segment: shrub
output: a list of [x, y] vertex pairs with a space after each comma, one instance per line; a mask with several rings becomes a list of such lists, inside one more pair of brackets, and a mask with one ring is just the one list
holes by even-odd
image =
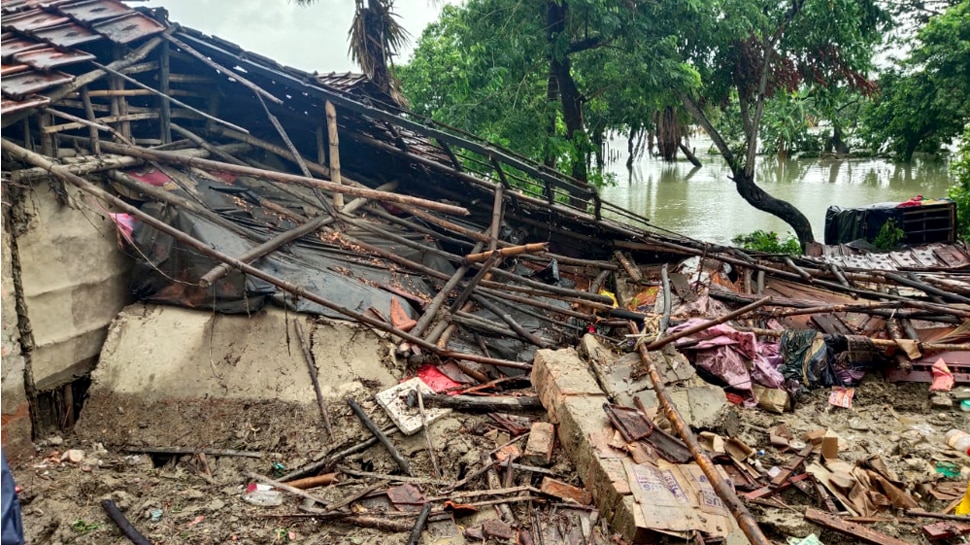
[[955, 201], [957, 208], [958, 235], [965, 241], [970, 241], [970, 125], [965, 130], [962, 137], [962, 143], [955, 160], [951, 164], [951, 169], [956, 179], [954, 183], [948, 190], [948, 196]]
[[775, 231], [768, 232], [761, 230], [757, 230], [751, 233], [736, 236], [731, 241], [744, 249], [776, 254], [801, 255], [801, 247], [797, 238], [793, 233], [789, 233], [783, 241]]

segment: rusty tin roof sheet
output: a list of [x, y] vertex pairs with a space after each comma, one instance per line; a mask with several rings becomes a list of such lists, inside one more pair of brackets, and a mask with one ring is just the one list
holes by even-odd
[[959, 244], [941, 243], [932, 243], [886, 253], [869, 253], [844, 245], [826, 245], [821, 247], [822, 255], [814, 259], [846, 268], [893, 271], [898, 270], [954, 270], [970, 268], [970, 254], [965, 247]]

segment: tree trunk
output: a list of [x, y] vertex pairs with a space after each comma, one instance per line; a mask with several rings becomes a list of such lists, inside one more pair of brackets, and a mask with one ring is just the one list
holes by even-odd
[[[571, 74], [571, 64], [568, 54], [558, 55], [551, 53], [550, 58], [551, 74], [556, 78], [566, 132], [567, 139], [575, 145], [579, 144], [576, 137], [585, 134], [585, 130], [583, 118], [583, 98]], [[568, 8], [568, 3], [563, 0], [559, 2], [553, 1], [547, 1], [547, 17], [548, 39], [551, 52], [555, 49], [555, 42], [566, 29], [566, 19]], [[573, 177], [583, 182], [587, 181], [586, 164], [582, 153], [577, 159], [573, 161], [572, 172]]]
[[742, 169], [734, 172], [734, 181], [738, 192], [744, 200], [757, 209], [774, 215], [782, 219], [792, 227], [804, 250], [808, 243], [815, 241], [810, 222], [802, 212], [788, 202], [776, 198], [767, 193], [754, 182], [753, 177], [748, 177]]
[[664, 161], [671, 162], [676, 161], [679, 144], [681, 139], [680, 128], [672, 107], [668, 106], [661, 111], [657, 117], [658, 121], [657, 127], [658, 135], [658, 151]]

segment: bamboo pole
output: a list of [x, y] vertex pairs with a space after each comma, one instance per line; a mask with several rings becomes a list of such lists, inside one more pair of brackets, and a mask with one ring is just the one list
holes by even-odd
[[422, 392], [420, 388], [416, 388], [418, 407], [425, 439], [428, 448], [429, 456], [435, 477], [439, 480], [442, 476], [438, 463], [433, 442], [430, 435], [428, 418], [424, 405]]
[[170, 35], [166, 34], [164, 38], [184, 51], [199, 60], [204, 64], [241, 84], [256, 93], [259, 97], [267, 99], [276, 104], [280, 105], [284, 102], [274, 95], [268, 92], [232, 70], [228, 69], [212, 60], [211, 58], [199, 52], [182, 41]]
[[[335, 218], [331, 216], [319, 216], [289, 231], [283, 232], [276, 236], [242, 254], [238, 258], [241, 262], [249, 263], [278, 249], [288, 243], [335, 222]], [[225, 263], [222, 263], [200, 277], [199, 284], [205, 289], [229, 273], [232, 267]], [[352, 213], [368, 202], [363, 198], [357, 198], [345, 207], [345, 213]], [[377, 191], [391, 191], [397, 186], [397, 182], [391, 182], [378, 187]]]
[[93, 124], [89, 126], [89, 136], [91, 139], [93, 154], [100, 156], [101, 154], [99, 135], [99, 127], [95, 126], [95, 115], [93, 110], [93, 106], [88, 88], [86, 86], [81, 88], [80, 94], [86, 117]]
[[291, 183], [332, 192], [337, 192], [373, 200], [407, 204], [455, 215], [468, 215], [468, 209], [411, 196], [346, 185], [338, 185], [333, 182], [280, 172], [181, 155], [176, 153], [121, 145], [104, 143], [105, 149], [120, 154], [151, 160], [237, 174], [284, 183]]
[[[339, 152], [338, 129], [335, 109], [330, 101], [325, 101], [325, 110], [328, 129], [328, 133], [330, 157], [329, 165], [330, 169], [330, 178], [334, 183], [341, 184]], [[340, 210], [343, 206], [343, 196], [338, 193], [333, 196], [333, 204], [336, 209]]]
[[682, 338], [710, 328], [741, 316], [759, 308], [771, 302], [772, 297], [765, 297], [746, 306], [712, 320], [709, 320], [665, 337], [658, 338], [645, 347], [647, 351], [651, 351], [659, 349], [668, 344]]
[[[444, 302], [450, 293], [464, 277], [470, 269], [470, 266], [466, 264], [461, 264], [434, 297], [424, 311], [414, 328], [412, 328], [411, 333], [417, 336], [422, 336], [435, 317]], [[481, 249], [484, 245], [481, 241], [475, 247], [476, 251]]]
[[515, 256], [525, 253], [537, 253], [546, 251], [548, 248], [548, 243], [533, 243], [522, 245], [506, 247], [498, 250], [494, 249], [484, 252], [468, 254], [465, 258], [465, 262], [470, 263], [476, 263], [484, 261], [497, 254], [503, 257]]
[[[666, 338], [658, 339], [649, 345], [639, 344], [638, 351], [640, 358], [654, 387], [654, 391], [666, 417], [675, 431], [684, 442], [717, 494], [737, 521], [739, 526], [752, 545], [770, 545], [770, 541], [764, 536], [756, 520], [736, 495], [732, 486], [723, 478], [705, 450], [700, 447], [692, 430], [680, 414], [676, 405], [666, 390], [665, 384], [653, 360], [649, 355], [650, 350], [659, 348], [675, 340], [675, 334]], [[737, 317], [757, 307], [753, 305], [744, 308], [701, 325], [714, 325], [730, 320], [730, 316]], [[664, 285], [666, 301], [670, 299], [669, 283]], [[629, 327], [634, 336], [638, 333], [636, 325], [631, 321]], [[766, 302], [771, 298], [765, 298], [761, 304]]]
[[319, 371], [314, 357], [310, 349], [310, 345], [304, 333], [300, 320], [294, 320], [296, 335], [306, 362], [316, 397], [328, 436], [332, 440], [334, 436], [329, 411], [321, 390], [318, 375]]
[[481, 306], [494, 314], [511, 328], [517, 334], [532, 344], [540, 348], [550, 348], [550, 343], [528, 331], [521, 325], [507, 312], [498, 306], [479, 295], [472, 294], [472, 299]]
[[204, 112], [181, 101], [152, 88], [118, 71], [94, 61], [88, 61], [95, 66], [136, 86], [149, 91], [173, 104], [186, 109], [208, 120], [247, 134], [249, 130]]

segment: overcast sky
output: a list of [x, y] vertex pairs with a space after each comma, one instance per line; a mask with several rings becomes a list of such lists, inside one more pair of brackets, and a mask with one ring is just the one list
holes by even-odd
[[[307, 71], [330, 72], [358, 71], [347, 55], [347, 35], [354, 10], [354, 0], [318, 0], [310, 7], [299, 7], [291, 0], [150, 0], [141, 5], [167, 8], [171, 21], [235, 43], [245, 49], [271, 58], [283, 64]], [[395, 8], [402, 24], [412, 36], [412, 42], [397, 63], [407, 62], [415, 42], [426, 25], [436, 19], [444, 2], [427, 0], [397, 0]]]

